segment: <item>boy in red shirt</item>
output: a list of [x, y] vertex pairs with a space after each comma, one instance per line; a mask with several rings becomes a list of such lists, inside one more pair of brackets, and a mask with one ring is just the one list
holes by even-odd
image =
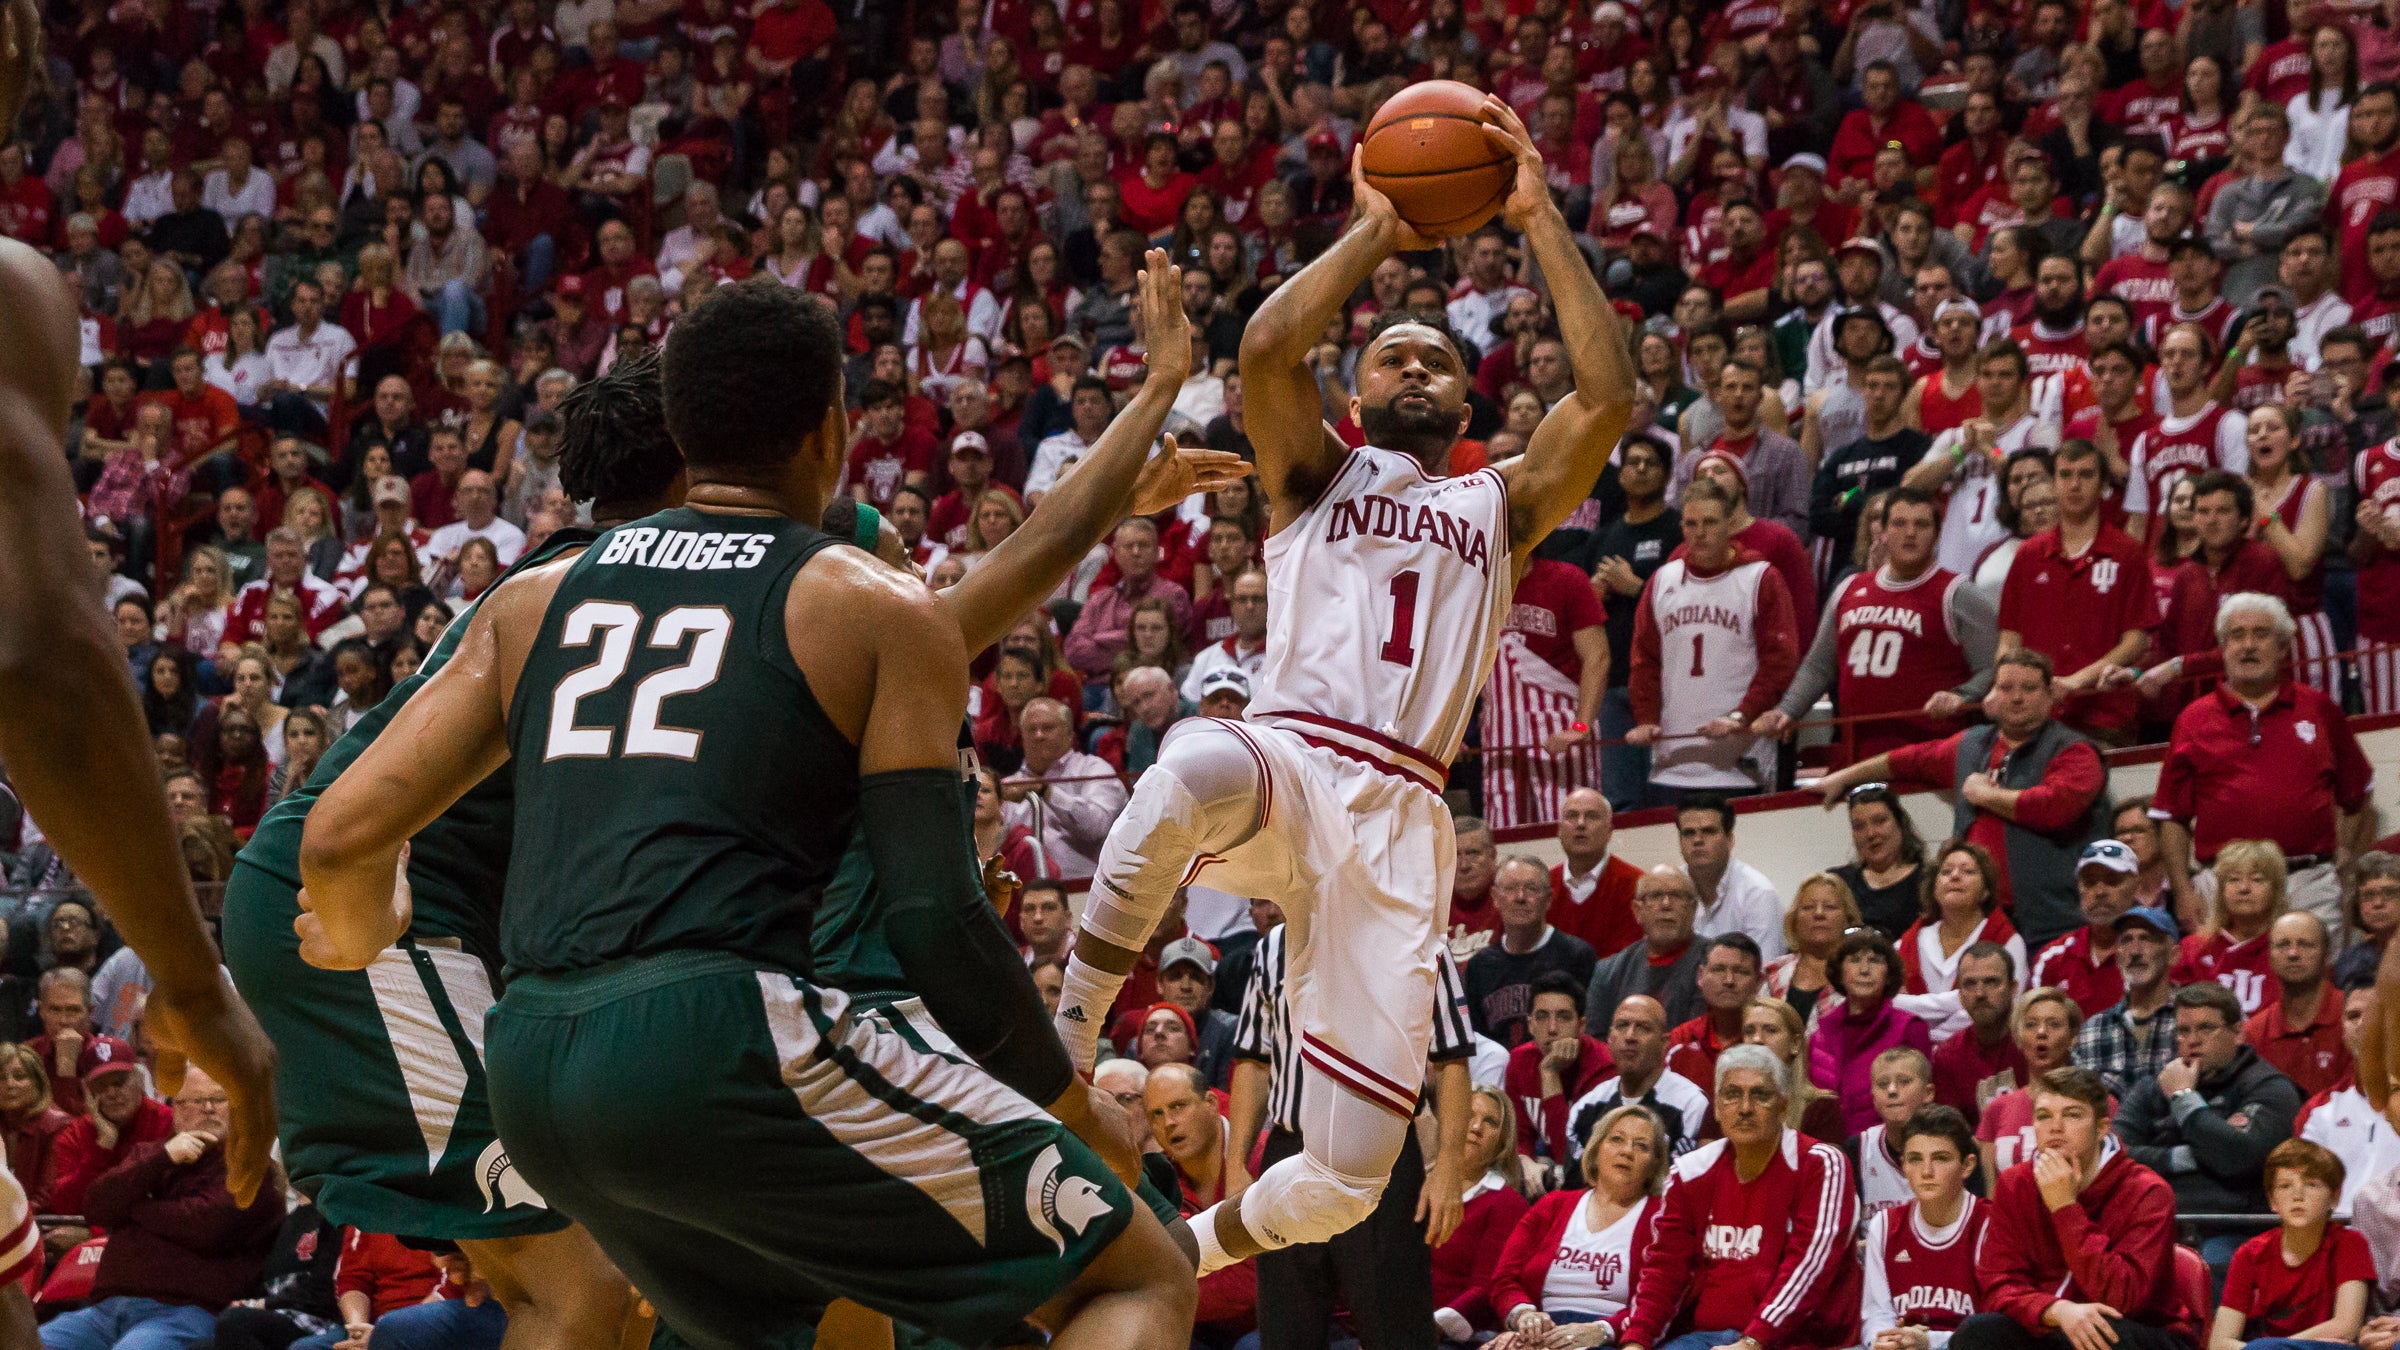
[[2233, 1256], [2207, 1350], [2285, 1350], [2356, 1341], [2376, 1276], [2368, 1241], [2355, 1230], [2329, 1221], [2347, 1172], [2339, 1158], [2323, 1146], [2305, 1139], [2287, 1139], [2268, 1155], [2263, 1174], [2270, 1205], [2282, 1223], [2245, 1243]]

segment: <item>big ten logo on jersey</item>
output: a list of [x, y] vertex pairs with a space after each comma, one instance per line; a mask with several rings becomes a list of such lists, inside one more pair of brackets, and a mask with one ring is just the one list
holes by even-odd
[[[1489, 571], [1489, 543], [1486, 531], [1455, 515], [1435, 509], [1429, 502], [1406, 503], [1378, 494], [1368, 493], [1332, 503], [1324, 538], [1330, 543], [1361, 535], [1392, 539], [1407, 543], [1432, 543], [1448, 550], [1477, 570]], [[1434, 488], [1429, 495], [1438, 496], [1450, 484], [1468, 484], [1472, 479], [1458, 479]]]
[[660, 530], [649, 527], [629, 527], [611, 535], [598, 561], [599, 565], [623, 564], [665, 570], [742, 570], [759, 565], [776, 536], [766, 533], [714, 534], [680, 530]]
[[1979, 1312], [1973, 1292], [1948, 1285], [1916, 1285], [1902, 1289], [1893, 1289], [1890, 1295], [1894, 1317], [1905, 1322], [1913, 1316], [1929, 1312], [1947, 1313], [1960, 1320]]
[[1703, 1240], [1704, 1252], [1711, 1260], [1740, 1261], [1755, 1258], [1762, 1248], [1763, 1226], [1756, 1224], [1745, 1226], [1722, 1224], [1709, 1224], [1704, 1231]]

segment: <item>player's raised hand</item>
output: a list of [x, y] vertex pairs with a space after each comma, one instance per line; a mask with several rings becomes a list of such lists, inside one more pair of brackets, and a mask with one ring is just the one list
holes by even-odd
[[1497, 150], [1514, 156], [1517, 166], [1516, 178], [1500, 211], [1504, 219], [1520, 232], [1540, 209], [1555, 209], [1547, 183], [1546, 168], [1527, 128], [1512, 107], [1497, 95], [1487, 94], [1481, 110], [1485, 123], [1484, 134]]
[[305, 886], [297, 893], [301, 912], [294, 920], [294, 929], [300, 940], [300, 955], [310, 965], [329, 970], [355, 970], [364, 969], [405, 933], [413, 915], [413, 892], [407, 877], [410, 848], [404, 843], [399, 851], [389, 908], [375, 915], [371, 924], [337, 921], [329, 924], [316, 910], [310, 893]]
[[1163, 436], [1163, 447], [1145, 462], [1136, 485], [1133, 514], [1148, 515], [1171, 509], [1195, 493], [1217, 491], [1241, 482], [1252, 469], [1236, 452], [1182, 448], [1173, 434]]
[[1391, 199], [1368, 181], [1363, 169], [1363, 148], [1354, 145], [1351, 168], [1354, 219], [1387, 224], [1393, 232], [1392, 250], [1403, 252], [1427, 250], [1439, 247], [1441, 241], [1423, 234], [1401, 217]]
[[1141, 314], [1146, 367], [1150, 380], [1170, 380], [1179, 386], [1191, 373], [1191, 346], [1188, 320], [1183, 305], [1181, 268], [1172, 264], [1167, 250], [1152, 248], [1146, 253], [1145, 266], [1137, 277], [1138, 303]]

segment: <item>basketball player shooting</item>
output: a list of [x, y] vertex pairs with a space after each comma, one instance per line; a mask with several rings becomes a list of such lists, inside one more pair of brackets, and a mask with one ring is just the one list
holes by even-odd
[[[1387, 256], [1441, 246], [1403, 218], [1353, 161], [1354, 219], [1339, 242], [1272, 294], [1247, 327], [1239, 360], [1257, 467], [1270, 499], [1268, 654], [1246, 722], [1188, 719], [1170, 733], [1103, 847], [1056, 1018], [1078, 1067], [1089, 1069], [1109, 1006], [1177, 889], [1203, 877], [1216, 889], [1278, 900], [1287, 916], [1287, 985], [1303, 1050], [1303, 1152], [1268, 1169], [1244, 1194], [1193, 1219], [1205, 1274], [1267, 1249], [1331, 1239], [1374, 1211], [1415, 1111], [1433, 1024], [1436, 950], [1446, 930], [1455, 857], [1451, 817], [1439, 794], [1493, 658], [1513, 586], [1533, 547], [1588, 495], [1630, 419], [1636, 380], [1624, 334], [1551, 198], [1531, 137], [1505, 102], [1484, 99], [1482, 134], [1516, 173], [1500, 210], [1527, 242], [1570, 339], [1576, 389], [1548, 414], [1518, 461], [1448, 478], [1449, 453], [1468, 422], [1468, 369], [1445, 327], [1392, 315], [1379, 324], [1360, 357], [1351, 409], [1369, 444], [1353, 452], [1328, 428], [1306, 356], [1347, 300]], [[1442, 1158], [1425, 1193], [1456, 1184], [1457, 1159]]]
[[[7, 331], [0, 343], [0, 596], [0, 760], [27, 812], [74, 874], [105, 903], [109, 916], [153, 977], [146, 1023], [166, 1045], [200, 1065], [225, 1088], [232, 1106], [225, 1147], [229, 1188], [247, 1206], [264, 1180], [274, 1137], [271, 1046], [219, 965], [159, 790], [157, 766], [121, 648], [115, 641], [86, 549], [62, 442], [74, 391], [78, 344], [75, 300], [50, 260], [22, 243], [0, 238], [0, 309]], [[41, 16], [31, 0], [0, 0], [0, 128], [14, 127], [40, 64]], [[30, 1327], [30, 1309], [0, 1290], [0, 1347]], [[181, 1073], [178, 1057], [161, 1057], [162, 1088]]]

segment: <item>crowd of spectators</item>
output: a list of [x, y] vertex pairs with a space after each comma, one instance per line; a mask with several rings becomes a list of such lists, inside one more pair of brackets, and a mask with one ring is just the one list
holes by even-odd
[[[1345, 225], [1351, 150], [1386, 96], [1425, 77], [1490, 88], [1525, 115], [1590, 264], [1636, 327], [1637, 408], [1614, 461], [1520, 579], [1476, 730], [1449, 780], [1463, 810], [1427, 1138], [1358, 1233], [1211, 1277], [1197, 1338], [1288, 1345], [1338, 1319], [1368, 1347], [1500, 1334], [1513, 1346], [2008, 1346], [2400, 1340], [2400, 1188], [2390, 1131], [2351, 1071], [2381, 950], [2400, 925], [2400, 853], [2376, 851], [2368, 772], [2347, 715], [2400, 713], [2400, 426], [2386, 389], [2400, 333], [2400, 11], [2316, 0], [1360, 0], [970, 0], [945, 8], [791, 0], [52, 0], [45, 91], [0, 139], [0, 232], [49, 251], [81, 299], [85, 396], [68, 442], [90, 540], [195, 883], [211, 898], [252, 826], [518, 556], [579, 516], [557, 479], [561, 400], [579, 382], [651, 349], [710, 287], [763, 273], [842, 310], [853, 437], [842, 490], [884, 512], [935, 586], [975, 568], [1087, 454], [1144, 368], [1133, 286], [1146, 247], [1180, 263], [1194, 358], [1168, 431], [1247, 454], [1237, 354], [1246, 317]], [[13, 806], [0, 821], [10, 924], [0, 988], [0, 1125], [57, 1257], [57, 1346], [113, 1345], [138, 1321], [197, 1344], [200, 1308], [228, 1344], [360, 1344], [384, 1313], [450, 1345], [499, 1336], [469, 1272], [280, 1205], [152, 1233], [141, 1216], [200, 1197], [222, 1106], [206, 1082], [151, 1099], [139, 962]], [[977, 844], [1029, 882], [1010, 918], [1040, 987], [1055, 995], [1098, 844], [1177, 720], [1241, 716], [1265, 650], [1267, 500], [1256, 479], [1120, 525], [1049, 602], [976, 660]], [[1146, 1117], [1196, 1210], [1297, 1144], [1277, 907], [1194, 885], [1138, 963], [1111, 1023], [1102, 1084]], [[1329, 425], [1356, 444], [1349, 376], [1372, 320], [1401, 311], [1447, 327], [1474, 373], [1451, 473], [1508, 461], [1573, 380], [1545, 284], [1518, 241], [1497, 226], [1383, 263], [1311, 357]], [[1852, 846], [1786, 894], [1744, 856], [1733, 799], [1807, 780], [1845, 817]], [[1610, 852], [1615, 811], [1671, 806], [1683, 865], [1642, 871]], [[2165, 742], [2155, 796], [2113, 800], [2105, 754]], [[1564, 863], [1549, 868], [1494, 842], [1555, 821]], [[1955, 815], [1929, 846], [1901, 797], [1945, 791]]]

